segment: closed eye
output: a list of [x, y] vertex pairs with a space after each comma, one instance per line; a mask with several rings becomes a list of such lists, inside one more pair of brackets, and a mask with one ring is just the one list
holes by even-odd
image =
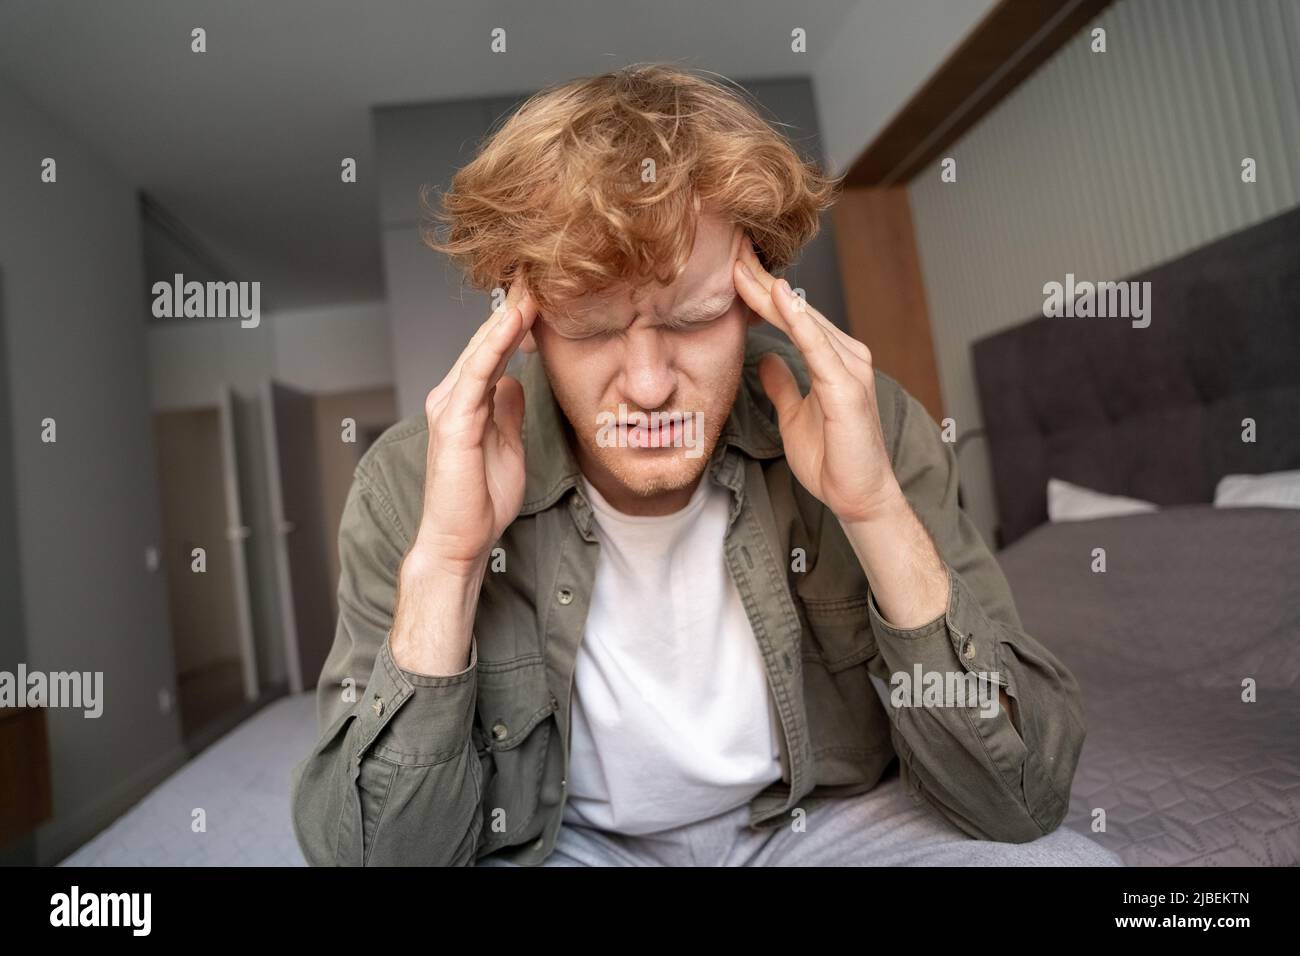
[[719, 320], [723, 317], [717, 314], [711, 319], [670, 319], [663, 324], [664, 328], [671, 330], [671, 332], [694, 332], [694, 330], [705, 328], [705, 326]]
[[675, 331], [689, 331], [702, 328], [722, 318], [730, 310], [728, 309], [710, 317], [702, 318], [671, 318], [663, 324], [665, 328]]
[[[688, 314], [673, 316], [660, 322], [660, 327], [672, 331], [692, 331], [703, 328], [720, 319], [729, 313], [735, 302], [734, 294], [721, 310], [716, 307], [701, 316]], [[566, 328], [554, 323], [555, 330], [563, 337], [572, 341], [603, 340], [624, 334], [625, 329], [597, 329], [593, 331], [585, 331], [570, 326]]]

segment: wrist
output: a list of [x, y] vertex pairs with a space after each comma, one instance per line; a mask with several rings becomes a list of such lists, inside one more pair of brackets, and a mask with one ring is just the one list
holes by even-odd
[[475, 587], [481, 583], [489, 558], [488, 554], [469, 559], [447, 558], [439, 549], [427, 546], [418, 537], [404, 558], [399, 569], [399, 583], [426, 589], [430, 588], [454, 593], [462, 587]]
[[399, 575], [394, 621], [389, 636], [389, 646], [394, 662], [403, 670], [426, 676], [452, 676], [464, 670], [469, 659], [473, 628], [486, 562], [448, 562], [413, 547], [403, 562]]
[[417, 639], [409, 634], [403, 635], [394, 630], [389, 636], [389, 649], [394, 664], [404, 672], [421, 677], [454, 677], [461, 674], [468, 668], [471, 657], [470, 641], [466, 641], [464, 648], [453, 642], [435, 644]]
[[842, 514], [837, 514], [837, 518], [846, 531], [852, 528], [863, 529], [894, 523], [906, 517], [910, 517], [911, 509], [910, 505], [896, 480], [892, 480], [879, 493]]
[[867, 578], [879, 609], [887, 625], [901, 629], [909, 629], [928, 624], [947, 610], [951, 584], [948, 567], [930, 535], [899, 489], [893, 500], [883, 499], [854, 520], [840, 519], [842, 528]]

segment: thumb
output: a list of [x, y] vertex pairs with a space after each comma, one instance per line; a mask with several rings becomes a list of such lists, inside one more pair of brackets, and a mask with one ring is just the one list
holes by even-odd
[[525, 403], [523, 389], [518, 380], [508, 375], [503, 375], [496, 385], [493, 395], [493, 418], [500, 435], [513, 445], [519, 445], [521, 441], [522, 423]]
[[761, 357], [758, 367], [759, 378], [764, 390], [777, 412], [779, 426], [784, 429], [789, 418], [794, 414], [802, 399], [802, 394], [793, 373], [779, 355], [769, 352]]

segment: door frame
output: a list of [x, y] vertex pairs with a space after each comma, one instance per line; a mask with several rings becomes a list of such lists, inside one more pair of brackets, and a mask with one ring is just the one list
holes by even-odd
[[219, 389], [218, 411], [227, 520], [226, 537], [228, 542], [236, 604], [236, 613], [245, 697], [249, 701], [256, 701], [260, 695], [260, 689], [248, 575], [246, 544], [251, 532], [244, 520], [240, 493], [233, 392], [229, 384], [222, 384]]
[[285, 516], [278, 441], [275, 416], [273, 388], [270, 380], [263, 380], [260, 390], [260, 402], [262, 409], [268, 484], [269, 488], [275, 569], [279, 594], [277, 602], [280, 614], [290, 693], [301, 694], [305, 688], [301, 664], [296, 617], [293, 604], [293, 588], [289, 556], [286, 539], [295, 529]]

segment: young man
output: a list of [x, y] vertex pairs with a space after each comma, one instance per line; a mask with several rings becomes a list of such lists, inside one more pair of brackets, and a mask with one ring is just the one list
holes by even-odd
[[[774, 277], [812, 236], [836, 189], [732, 90], [670, 67], [640, 67], [566, 84], [534, 96], [485, 146], [444, 197], [445, 240], [429, 237], [481, 287], [510, 290], [427, 400], [425, 414], [391, 428], [361, 460], [342, 520], [339, 630], [317, 687], [322, 739], [294, 776], [295, 831], [309, 862], [340, 864], [1115, 862], [1083, 836], [1059, 829], [1085, 732], [1075, 680], [1052, 654], [1023, 631], [1000, 569], [958, 504], [955, 458], [920, 404], [872, 366], [870, 352]], [[517, 349], [529, 354], [518, 380], [503, 373]]]

